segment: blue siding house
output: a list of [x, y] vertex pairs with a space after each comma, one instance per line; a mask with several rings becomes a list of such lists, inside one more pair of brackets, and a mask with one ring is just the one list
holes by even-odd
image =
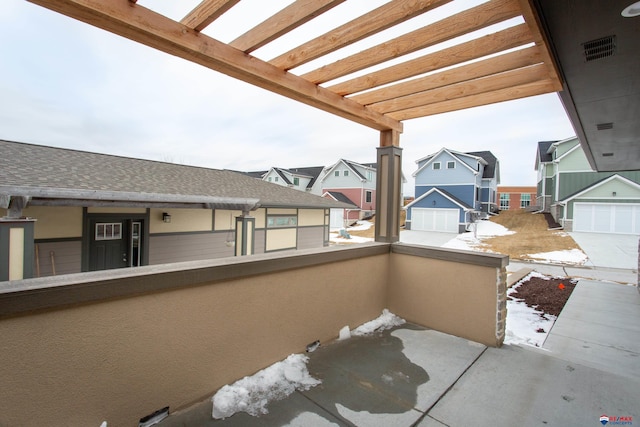
[[471, 223], [484, 214], [497, 211], [497, 186], [499, 182], [499, 163], [496, 157], [489, 151], [463, 153], [443, 148], [438, 152], [417, 160], [418, 169], [413, 175], [415, 179], [415, 200], [405, 207], [407, 214], [406, 228], [414, 230], [453, 232], [457, 233], [464, 232]]

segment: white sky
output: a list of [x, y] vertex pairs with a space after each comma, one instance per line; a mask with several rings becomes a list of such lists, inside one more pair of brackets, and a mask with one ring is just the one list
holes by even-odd
[[[342, 158], [364, 163], [375, 162], [379, 136], [377, 131], [271, 93], [202, 67], [160, 52], [21, 0], [3, 0], [0, 4], [0, 139], [39, 144], [221, 169], [261, 170], [273, 167], [329, 166]], [[501, 185], [536, 185], [534, 163], [537, 141], [564, 139], [575, 134], [556, 94], [541, 96], [407, 121], [401, 139], [403, 150], [403, 172], [408, 180], [403, 193], [413, 195], [412, 174], [416, 169], [415, 161], [444, 147], [460, 151], [491, 150], [501, 162]], [[140, 2], [177, 19], [194, 1], [142, 0]], [[228, 41], [237, 36], [237, 15], [230, 13], [209, 35]], [[238, 6], [279, 10], [289, 2], [283, 0], [253, 3], [245, 0]], [[318, 23], [320, 32], [331, 28], [334, 15], [328, 14]], [[254, 53], [268, 60], [276, 55], [265, 48]], [[356, 7], [365, 0], [348, 0], [343, 7]], [[291, 38], [309, 37], [310, 33], [292, 33]], [[346, 14], [340, 5], [334, 13]], [[361, 51], [362, 45], [352, 47]]]

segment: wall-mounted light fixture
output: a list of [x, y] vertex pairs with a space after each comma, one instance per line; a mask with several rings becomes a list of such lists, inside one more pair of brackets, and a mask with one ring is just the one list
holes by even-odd
[[171, 223], [171, 215], [169, 213], [165, 212], [162, 215], [162, 221], [166, 223]]

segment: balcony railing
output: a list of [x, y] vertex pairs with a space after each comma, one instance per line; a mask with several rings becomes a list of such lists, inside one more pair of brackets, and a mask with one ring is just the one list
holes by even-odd
[[500, 346], [505, 334], [507, 256], [397, 244], [374, 243], [365, 245], [152, 266], [0, 283], [1, 388], [0, 395], [0, 425], [98, 425], [107, 418], [109, 425], [134, 425], [141, 417], [168, 405], [173, 412], [209, 397], [220, 387], [295, 353], [303, 352], [307, 344], [319, 339], [323, 343], [335, 339], [343, 326], [354, 327], [378, 316], [385, 307], [410, 322], [493, 346]]

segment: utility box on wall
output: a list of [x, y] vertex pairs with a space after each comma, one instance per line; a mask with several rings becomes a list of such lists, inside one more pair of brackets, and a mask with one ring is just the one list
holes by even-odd
[[33, 277], [34, 263], [34, 219], [18, 219], [0, 218], [0, 281], [17, 280], [25, 279]]

